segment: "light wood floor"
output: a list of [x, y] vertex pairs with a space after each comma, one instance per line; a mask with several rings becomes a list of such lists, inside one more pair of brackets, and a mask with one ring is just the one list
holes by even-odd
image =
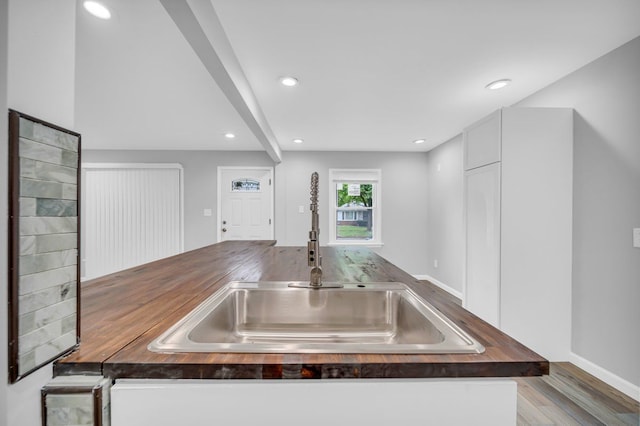
[[[517, 424], [522, 426], [529, 425], [559, 425], [563, 426], [578, 425], [599, 425], [616, 426], [621, 425], [640, 426], [640, 403], [572, 364], [567, 362], [560, 363], [551, 363], [549, 375], [540, 377], [516, 378], [518, 386], [518, 409]], [[442, 294], [459, 304], [460, 300], [442, 290]]]

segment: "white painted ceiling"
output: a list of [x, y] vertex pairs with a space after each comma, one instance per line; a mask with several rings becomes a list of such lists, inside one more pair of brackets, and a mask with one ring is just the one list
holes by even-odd
[[[500, 107], [511, 105], [634, 38], [640, 36], [640, 0], [211, 0], [230, 45], [281, 150], [334, 151], [426, 151], [460, 133], [462, 128]], [[83, 136], [84, 149], [264, 150], [263, 145], [212, 77], [159, 0], [103, 0], [115, 16], [107, 22], [94, 18], [78, 6], [76, 77], [76, 128]], [[500, 91], [486, 91], [485, 84], [500, 78], [512, 78], [513, 84]], [[283, 87], [277, 80], [283, 75], [294, 75], [301, 83], [295, 88]], [[222, 136], [229, 130], [238, 136], [231, 141]], [[423, 145], [412, 144], [414, 139], [427, 139]], [[293, 144], [293, 138], [304, 138], [304, 144]], [[203, 0], [170, 0], [178, 2], [195, 2]]]

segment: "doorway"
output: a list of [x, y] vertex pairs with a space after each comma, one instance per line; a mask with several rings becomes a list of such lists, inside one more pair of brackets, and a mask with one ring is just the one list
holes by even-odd
[[233, 240], [272, 240], [274, 235], [273, 214], [273, 168], [265, 167], [218, 167], [218, 226], [217, 237], [218, 241]]

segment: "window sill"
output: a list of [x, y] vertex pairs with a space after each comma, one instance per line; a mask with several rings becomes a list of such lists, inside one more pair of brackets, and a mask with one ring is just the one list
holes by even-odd
[[329, 246], [361, 246], [375, 248], [380, 248], [384, 246], [384, 243], [380, 242], [368, 242], [346, 241], [341, 241], [339, 242], [330, 242], [326, 245]]

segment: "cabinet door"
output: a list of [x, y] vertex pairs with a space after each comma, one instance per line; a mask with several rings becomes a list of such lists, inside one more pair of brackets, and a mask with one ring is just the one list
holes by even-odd
[[474, 169], [465, 173], [466, 262], [465, 273], [464, 307], [494, 326], [499, 328], [500, 322], [500, 220], [501, 212], [500, 181], [501, 169], [500, 162]]
[[464, 169], [469, 170], [497, 162], [501, 161], [501, 110], [498, 110], [485, 118], [475, 123], [464, 130]]

